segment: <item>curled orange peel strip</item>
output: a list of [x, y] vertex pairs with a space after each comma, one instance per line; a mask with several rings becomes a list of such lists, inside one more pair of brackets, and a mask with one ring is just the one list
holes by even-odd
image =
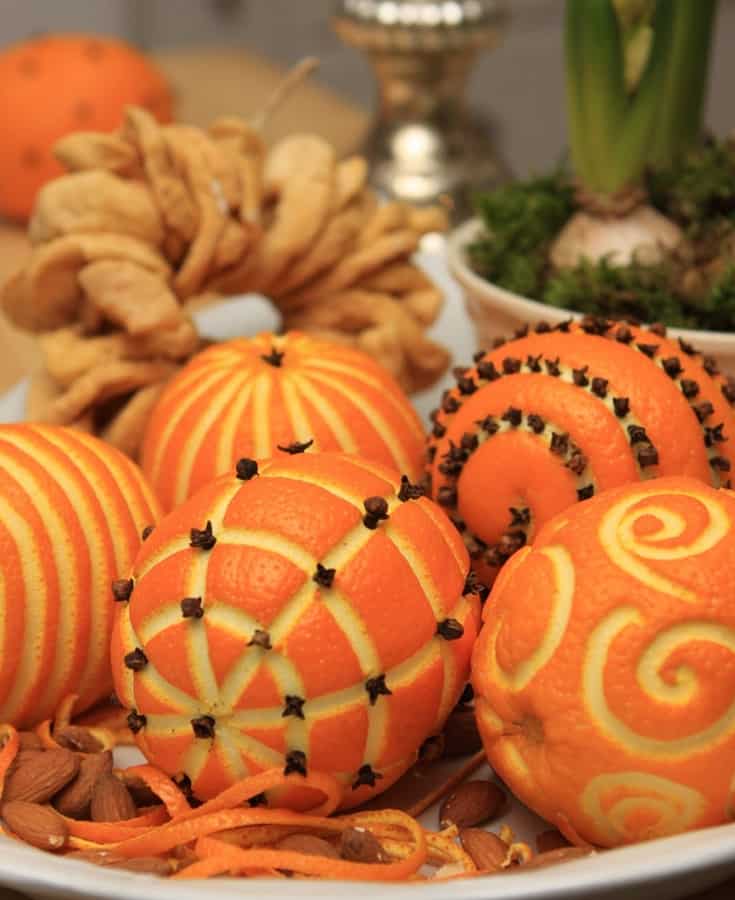
[[54, 727], [58, 729], [66, 727], [71, 724], [73, 710], [78, 698], [78, 694], [71, 693], [65, 696], [60, 703], [54, 719]]
[[315, 789], [323, 793], [325, 797], [324, 801], [308, 812], [313, 816], [327, 816], [334, 812], [341, 801], [343, 788], [337, 780], [328, 774], [315, 771], [303, 776], [296, 774], [284, 776], [281, 768], [273, 768], [241, 780], [227, 788], [217, 796], [195, 809], [189, 809], [181, 816], [176, 817], [176, 821], [182, 821], [237, 807], [267, 790], [281, 786], [295, 786]]
[[191, 809], [185, 795], [167, 775], [159, 769], [150, 765], [140, 765], [125, 769], [123, 773], [123, 780], [126, 775], [139, 777], [163, 803], [171, 819], [179, 819], [185, 816]]
[[[217, 797], [196, 809], [191, 809], [183, 794], [164, 773], [154, 767], [143, 765], [129, 768], [124, 772], [141, 778], [163, 802], [171, 819], [167, 822], [137, 829], [133, 832], [111, 837], [112, 829], [95, 829], [95, 823], [86, 823], [71, 832], [73, 837], [87, 841], [82, 849], [112, 849], [130, 858], [140, 855], [156, 855], [166, 852], [179, 844], [187, 843], [202, 835], [246, 825], [269, 824], [284, 824], [298, 827], [307, 824], [307, 820], [317, 823], [332, 821], [321, 817], [322, 810], [331, 813], [337, 806], [341, 797], [341, 787], [331, 776], [315, 773], [305, 777], [296, 774], [287, 776], [279, 769], [272, 769], [236, 783]], [[325, 800], [313, 811], [319, 815], [306, 816], [285, 810], [234, 808], [268, 788], [292, 784], [324, 791]], [[118, 824], [119, 828], [131, 828], [131, 821]], [[289, 817], [286, 822], [281, 821], [284, 815]]]
[[[406, 858], [384, 864], [362, 863], [309, 855], [296, 852], [265, 848], [242, 849], [205, 835], [200, 836], [194, 849], [204, 863], [211, 861], [208, 866], [193, 864], [172, 877], [180, 880], [209, 876], [223, 872], [244, 873], [270, 868], [286, 869], [301, 874], [314, 875], [330, 879], [356, 879], [374, 881], [404, 880], [418, 871], [426, 860], [427, 850], [424, 832], [420, 825], [408, 816], [397, 811], [391, 811], [393, 815], [400, 816], [414, 843], [413, 850]], [[321, 824], [331, 821], [337, 826], [334, 830], [343, 830], [347, 825], [340, 820], [323, 820]]]
[[[251, 825], [293, 825], [300, 829], [317, 828], [329, 832], [338, 833], [355, 824], [356, 816], [346, 819], [315, 816], [282, 809], [240, 808], [218, 811], [207, 815], [176, 822], [171, 822], [116, 844], [106, 845], [106, 848], [130, 859], [139, 855], [159, 855], [167, 852], [180, 844], [186, 844], [201, 837], [234, 828]], [[401, 811], [389, 811], [395, 821], [405, 826], [409, 834], [421, 844], [424, 859], [426, 855], [426, 843], [423, 830], [419, 824]], [[362, 825], [368, 825], [375, 813], [367, 813], [357, 821]]]
[[35, 732], [42, 742], [42, 746], [46, 749], [58, 749], [60, 745], [55, 740], [52, 735], [52, 730], [53, 720], [47, 719], [38, 724], [35, 729]]
[[20, 741], [17, 730], [10, 724], [0, 726], [0, 738], [5, 737], [5, 743], [0, 752], [0, 798], [2, 795], [6, 775], [18, 752]]
[[165, 824], [168, 820], [168, 815], [164, 807], [158, 807], [132, 819], [117, 822], [92, 822], [64, 817], [69, 834], [73, 836], [95, 844], [102, 844], [122, 841], [149, 832], [151, 828]]
[[[49, 750], [62, 749], [68, 749], [58, 742], [53, 735], [53, 730], [58, 728], [67, 727], [59, 723], [58, 716], [56, 720], [47, 719], [36, 725], [35, 732], [41, 741], [44, 748]], [[95, 753], [107, 750], [112, 750], [119, 744], [113, 732], [105, 728], [93, 726], [83, 726], [101, 745], [101, 751], [93, 751]], [[85, 755], [94, 755], [92, 754], [82, 754]]]

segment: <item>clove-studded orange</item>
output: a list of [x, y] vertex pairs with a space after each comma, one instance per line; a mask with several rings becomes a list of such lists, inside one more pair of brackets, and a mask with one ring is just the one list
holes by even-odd
[[632, 484], [606, 492], [555, 517], [540, 530], [532, 546], [521, 549], [501, 570], [485, 608], [484, 624], [473, 655], [472, 673], [478, 723], [491, 765], [521, 800], [566, 833], [597, 845], [613, 846], [731, 821], [735, 812], [735, 592], [732, 575], [735, 565], [735, 493], [714, 489], [697, 479], [673, 477]]
[[114, 613], [113, 582], [127, 572], [141, 542], [141, 530], [155, 523], [160, 507], [136, 466], [117, 450], [88, 435], [65, 428], [27, 424], [0, 424], [0, 720], [24, 728], [52, 716], [62, 698], [71, 693], [80, 695], [75, 708], [80, 711], [111, 692], [112, 682], [109, 660], [109, 643]]
[[173, 97], [165, 77], [153, 61], [125, 42], [107, 36], [86, 34], [41, 34], [11, 45], [0, 52], [0, 215], [23, 221], [31, 215], [37, 193], [46, 182], [62, 174], [64, 168], [54, 155], [53, 147], [60, 138], [77, 131], [112, 131], [122, 124], [125, 107], [130, 104], [144, 106], [161, 122], [171, 121]]
[[716, 486], [728, 484], [735, 459], [735, 421], [731, 407], [735, 397], [735, 388], [718, 373], [715, 361], [701, 356], [688, 344], [667, 339], [661, 329], [649, 330], [589, 317], [580, 324], [565, 323], [553, 330], [545, 323], [488, 353], [477, 353], [472, 367], [459, 371], [456, 387], [446, 392], [436, 413], [429, 448], [429, 468], [433, 497], [445, 508], [463, 534], [478, 574], [489, 583], [510, 555], [525, 544], [551, 516], [600, 491], [637, 480], [669, 475], [689, 475]]
[[[145, 757], [191, 787], [196, 796], [207, 799], [241, 777], [278, 765], [289, 772], [321, 771], [336, 776], [344, 786], [343, 807], [355, 806], [388, 787], [415, 761], [421, 742], [438, 731], [464, 689], [479, 618], [479, 597], [467, 580], [469, 562], [466, 550], [445, 514], [406, 478], [385, 467], [349, 455], [329, 453], [279, 454], [265, 463], [242, 458], [233, 472], [212, 482], [163, 519], [141, 549], [131, 570], [132, 592], [118, 619], [111, 646], [117, 694], [130, 711], [128, 722]], [[306, 799], [294, 791], [274, 802], [299, 807]]]
[[312, 441], [311, 451], [345, 451], [395, 468], [413, 478], [418, 477], [423, 459], [424, 432], [415, 410], [390, 374], [361, 351], [294, 332], [279, 337], [268, 333], [215, 345], [198, 354], [169, 384], [149, 419], [142, 452], [142, 466], [166, 509], [171, 509], [213, 478], [229, 471], [240, 457], [267, 458], [281, 447]]

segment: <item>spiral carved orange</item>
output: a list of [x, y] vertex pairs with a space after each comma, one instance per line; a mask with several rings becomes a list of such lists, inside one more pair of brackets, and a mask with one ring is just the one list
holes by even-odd
[[457, 386], [446, 393], [436, 414], [428, 453], [433, 496], [449, 513], [462, 532], [478, 573], [490, 583], [501, 565], [552, 516], [595, 493], [636, 480], [669, 475], [688, 475], [714, 485], [728, 484], [735, 457], [735, 422], [731, 408], [735, 390], [717, 371], [714, 361], [700, 357], [690, 346], [670, 341], [659, 332], [590, 318], [579, 325], [566, 323], [554, 332], [546, 324], [488, 353], [476, 353], [474, 366], [460, 373]]
[[140, 544], [141, 530], [157, 520], [159, 506], [136, 466], [116, 450], [90, 436], [68, 429], [36, 425], [0, 425], [0, 720], [26, 727], [52, 715], [65, 694], [79, 694], [78, 711], [111, 692], [112, 684], [109, 662], [109, 642], [115, 605], [111, 592], [112, 581], [128, 570]]
[[533, 545], [518, 552], [501, 571], [485, 608], [484, 625], [473, 655], [473, 678], [479, 727], [491, 764], [521, 800], [550, 821], [594, 844], [611, 846], [725, 822], [735, 816], [735, 634], [735, 494], [680, 476], [629, 485], [607, 492], [552, 519], [540, 531]]
[[[414, 761], [422, 741], [439, 730], [465, 685], [479, 619], [478, 596], [464, 588], [469, 564], [466, 550], [446, 516], [414, 486], [385, 467], [340, 453], [281, 455], [265, 462], [240, 461], [236, 474], [222, 476], [165, 518], [134, 560], [131, 599], [122, 612], [113, 637], [112, 656], [117, 694], [132, 711], [129, 720], [143, 754], [170, 774], [186, 774], [197, 797], [208, 798], [241, 777], [277, 765], [292, 771], [323, 771], [335, 775], [345, 786], [343, 807], [351, 807], [388, 788]], [[298, 806], [303, 798], [291, 796], [277, 802]]]
[[146, 431], [141, 464], [166, 509], [171, 509], [213, 478], [231, 470], [240, 457], [267, 458], [284, 446], [313, 440], [312, 450], [346, 451], [394, 467], [412, 479], [417, 478], [422, 465], [424, 433], [416, 412], [391, 376], [363, 352], [294, 332], [281, 337], [270, 334], [218, 344], [200, 353], [172, 380], [153, 412]]

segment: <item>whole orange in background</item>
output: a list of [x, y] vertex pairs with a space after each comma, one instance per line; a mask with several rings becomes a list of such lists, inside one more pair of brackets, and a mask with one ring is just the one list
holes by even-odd
[[418, 478], [423, 461], [424, 432], [417, 414], [391, 374], [360, 351], [291, 331], [284, 336], [265, 333], [251, 339], [241, 339], [214, 345], [196, 356], [168, 385], [149, 419], [142, 448], [142, 467], [166, 509], [173, 508], [215, 477], [231, 470], [240, 457], [266, 458], [293, 444], [310, 442], [311, 451], [340, 450], [391, 466], [412, 479]]
[[[187, 776], [197, 797], [208, 798], [243, 776], [279, 765], [289, 772], [320, 771], [335, 775], [344, 785], [343, 807], [355, 806], [390, 786], [415, 761], [421, 742], [438, 731], [464, 689], [479, 618], [478, 594], [464, 591], [469, 559], [458, 535], [440, 509], [394, 471], [344, 454], [328, 453], [283, 454], [262, 463], [241, 459], [235, 471], [213, 482], [165, 518], [142, 547], [131, 570], [130, 598], [117, 622], [111, 647], [117, 695], [131, 711], [128, 721], [145, 756], [170, 774]], [[278, 803], [299, 806], [305, 797], [278, 797]]]
[[27, 424], [0, 425], [0, 721], [26, 727], [53, 715], [64, 695], [79, 693], [78, 712], [110, 693], [112, 686], [109, 659], [109, 641], [115, 604], [111, 590], [112, 581], [129, 568], [141, 541], [141, 530], [156, 521], [160, 507], [136, 466], [117, 450], [88, 435], [65, 428]]
[[577, 324], [564, 323], [553, 330], [546, 323], [491, 351], [476, 354], [473, 366], [459, 371], [457, 386], [446, 392], [436, 413], [428, 451], [433, 497], [443, 506], [462, 532], [479, 576], [490, 583], [503, 563], [536, 534], [546, 521], [566, 508], [597, 493], [630, 482], [671, 475], [688, 475], [717, 486], [728, 484], [735, 461], [735, 420], [731, 406], [735, 398], [735, 388], [717, 372], [716, 364], [685, 343], [667, 339], [661, 332], [590, 317]]
[[522, 801], [563, 830], [598, 845], [612, 846], [731, 821], [735, 806], [735, 494], [686, 478], [667, 478], [611, 490], [552, 519], [540, 532], [532, 547], [521, 549], [501, 571], [485, 608], [483, 628], [472, 658], [478, 722], [490, 763]]
[[112, 38], [94, 35], [61, 34], [37, 37], [7, 47], [0, 54], [0, 215], [19, 220], [29, 218], [37, 192], [45, 182], [61, 174], [63, 170], [52, 154], [53, 144], [64, 135], [77, 131], [111, 131], [122, 123], [124, 107], [130, 104], [144, 106], [161, 121], [170, 121], [172, 116], [172, 96], [164, 76], [152, 62], [130, 45]]

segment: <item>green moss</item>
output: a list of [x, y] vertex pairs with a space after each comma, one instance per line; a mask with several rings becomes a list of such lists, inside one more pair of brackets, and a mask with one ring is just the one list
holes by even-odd
[[477, 273], [506, 289], [556, 307], [609, 316], [627, 316], [642, 321], [659, 321], [672, 326], [735, 331], [735, 146], [726, 141], [699, 146], [669, 171], [648, 175], [647, 187], [651, 203], [686, 230], [697, 260], [710, 262], [720, 259], [722, 273], [718, 278], [708, 275], [697, 295], [681, 290], [686, 266], [680, 259], [653, 266], [638, 263], [622, 268], [606, 262], [583, 264], [574, 269], [556, 273], [547, 261], [551, 243], [576, 209], [572, 184], [563, 171], [508, 185], [477, 198], [477, 209], [486, 231], [468, 247], [469, 262]]
[[703, 305], [696, 312], [697, 321], [702, 321], [708, 323], [703, 326], [712, 330], [729, 331], [735, 330], [735, 265], [731, 264], [706, 296]]
[[476, 203], [477, 211], [485, 226], [486, 232], [467, 248], [472, 268], [481, 275], [510, 290], [528, 296], [536, 296], [541, 289], [547, 266], [547, 256], [550, 243], [574, 211], [572, 187], [563, 173], [559, 172], [552, 175], [506, 185], [479, 197]]
[[713, 229], [721, 230], [723, 222], [732, 227], [735, 223], [735, 148], [728, 142], [707, 144], [689, 153], [680, 163], [665, 171], [649, 175], [648, 188], [653, 204], [665, 214], [685, 227], [690, 237], [696, 240], [701, 238]]
[[671, 274], [667, 266], [645, 266], [637, 263], [627, 267], [612, 266], [604, 260], [596, 264], [584, 263], [572, 270], [556, 273], [547, 282], [542, 297], [545, 302], [552, 306], [611, 317], [620, 316], [648, 322], [665, 322], [671, 326], [694, 327], [695, 321], [671, 293]]

